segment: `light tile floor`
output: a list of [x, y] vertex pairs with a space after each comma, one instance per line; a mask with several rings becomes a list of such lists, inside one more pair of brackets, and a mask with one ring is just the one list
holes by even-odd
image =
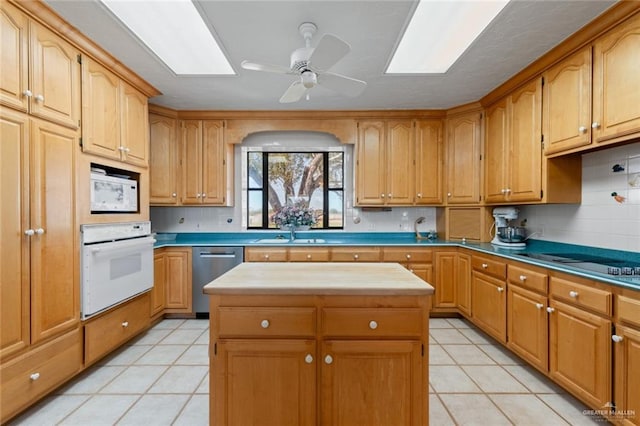
[[[166, 319], [129, 344], [91, 368], [13, 421], [12, 425], [76, 425], [89, 426], [112, 425], [208, 425], [208, 320]], [[431, 426], [458, 425], [603, 425], [604, 421], [583, 414], [584, 406], [463, 319], [430, 319], [430, 422]]]

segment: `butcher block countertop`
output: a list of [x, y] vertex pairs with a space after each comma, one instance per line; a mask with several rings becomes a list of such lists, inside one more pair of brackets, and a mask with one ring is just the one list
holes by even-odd
[[434, 291], [433, 287], [399, 264], [390, 263], [255, 263], [248, 262], [239, 265], [205, 286], [204, 293], [212, 295], [233, 294], [271, 294], [328, 295], [366, 295], [370, 296], [383, 295], [431, 295]]

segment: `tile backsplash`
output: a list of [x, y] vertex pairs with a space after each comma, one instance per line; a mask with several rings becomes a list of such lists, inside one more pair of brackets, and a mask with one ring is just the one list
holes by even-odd
[[[582, 201], [580, 205], [556, 205], [520, 206], [520, 219], [526, 218], [529, 230], [536, 233], [532, 238], [551, 241], [630, 251], [640, 252], [640, 142], [582, 155]], [[611, 196], [614, 192], [618, 197]]]
[[[640, 252], [640, 142], [583, 155], [582, 204], [526, 206], [519, 206], [521, 219], [527, 219], [527, 227], [536, 239]], [[243, 232], [242, 208], [237, 201], [236, 207], [151, 207], [152, 228], [157, 232]], [[419, 227], [420, 232], [435, 229], [436, 208], [394, 208], [390, 211], [363, 211], [363, 209], [351, 207], [351, 200], [347, 199], [344, 230], [351, 232], [384, 232], [413, 231], [414, 221], [419, 217], [427, 218]], [[615, 191], [619, 201], [612, 195]]]

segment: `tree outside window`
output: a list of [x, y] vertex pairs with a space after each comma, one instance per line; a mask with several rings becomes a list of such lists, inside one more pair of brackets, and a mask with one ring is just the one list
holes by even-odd
[[295, 206], [303, 208], [310, 208], [317, 219], [314, 229], [343, 229], [344, 170], [343, 163], [344, 157], [343, 152], [247, 152], [247, 161], [248, 185], [247, 192], [248, 210], [247, 228], [261, 229], [278, 228], [272, 219], [274, 214], [278, 212], [285, 206]]

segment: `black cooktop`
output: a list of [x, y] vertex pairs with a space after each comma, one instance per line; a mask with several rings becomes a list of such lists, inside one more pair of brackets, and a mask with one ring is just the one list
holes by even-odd
[[545, 261], [563, 264], [567, 266], [592, 272], [615, 276], [621, 276], [625, 278], [640, 279], [640, 263], [611, 258], [580, 253], [518, 253], [519, 255]]

